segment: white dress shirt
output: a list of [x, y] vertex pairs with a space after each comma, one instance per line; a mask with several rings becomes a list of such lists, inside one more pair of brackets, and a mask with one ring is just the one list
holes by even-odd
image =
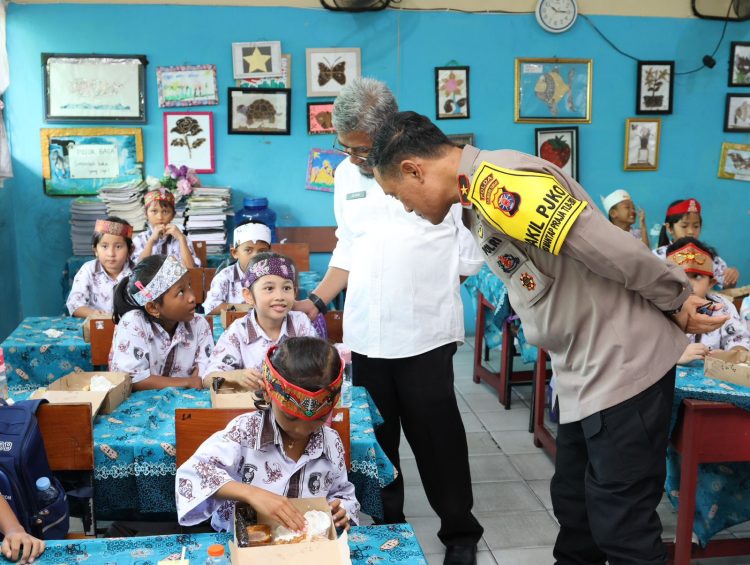
[[454, 205], [442, 223], [436, 226], [412, 213], [408, 213], [396, 199], [386, 195], [374, 179], [366, 177], [347, 159], [338, 166], [335, 172], [334, 211], [338, 227], [336, 233], [338, 241], [329, 265], [349, 272], [343, 322], [344, 342], [352, 351], [374, 358], [402, 358], [418, 355], [452, 342], [464, 342], [463, 309], [460, 294], [459, 275], [468, 276], [479, 272], [483, 259], [470, 234], [462, 224], [460, 204]]

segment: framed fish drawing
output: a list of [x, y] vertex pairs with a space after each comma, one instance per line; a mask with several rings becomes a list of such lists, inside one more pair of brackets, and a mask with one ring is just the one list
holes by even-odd
[[592, 59], [518, 58], [515, 61], [515, 122], [524, 123], [591, 123], [592, 79]]
[[455, 67], [435, 67], [436, 91], [436, 119], [457, 119], [470, 117], [469, 106], [469, 66], [457, 66]]
[[361, 48], [307, 48], [306, 53], [307, 89], [307, 97], [326, 97], [337, 96], [343, 87], [354, 79], [361, 77]]
[[314, 135], [317, 134], [332, 134], [336, 132], [332, 122], [333, 108], [333, 101], [329, 102], [309, 102], [307, 105], [307, 126], [308, 134]]

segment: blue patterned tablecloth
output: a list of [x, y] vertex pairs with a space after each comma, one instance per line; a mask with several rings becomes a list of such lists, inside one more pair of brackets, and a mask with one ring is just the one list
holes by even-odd
[[[174, 513], [175, 448], [174, 411], [179, 408], [210, 408], [209, 390], [169, 389], [135, 392], [111, 414], [97, 416], [94, 427], [95, 457], [95, 502], [97, 515], [102, 519], [122, 517], [123, 513]], [[364, 513], [381, 518], [380, 488], [394, 480], [395, 469], [375, 439], [374, 428], [383, 422], [368, 392], [360, 387], [353, 387], [350, 415], [351, 470], [349, 474]]]
[[495, 309], [493, 315], [485, 317], [485, 344], [491, 348], [500, 347], [502, 339], [502, 325], [504, 321], [510, 314], [510, 305], [505, 285], [489, 268], [485, 262], [478, 274], [468, 277], [464, 284], [472, 298], [475, 312], [478, 312], [479, 305], [476, 291], [479, 290], [490, 304], [494, 305]]
[[[696, 493], [696, 510], [693, 530], [704, 548], [713, 535], [727, 528], [750, 520], [750, 463], [726, 462], [699, 465], [698, 479]], [[685, 398], [729, 403], [750, 411], [750, 388], [705, 377], [703, 373], [703, 364], [701, 362], [687, 366], [679, 366], [677, 370], [671, 430], [679, 417], [682, 402]], [[671, 446], [667, 453], [667, 469], [666, 492], [674, 507], [678, 508], [680, 479], [680, 456]]]
[[[92, 371], [90, 344], [84, 342], [81, 329], [82, 319], [66, 317], [27, 317], [0, 345], [4, 353], [9, 387], [13, 393], [28, 391], [44, 386], [68, 373], [75, 371]], [[62, 332], [61, 337], [50, 337], [43, 332], [50, 329]]]
[[[231, 539], [231, 533], [204, 533], [163, 536], [156, 536], [129, 538], [110, 538], [48, 541], [46, 551], [36, 562], [42, 565], [70, 565], [84, 562], [88, 565], [155, 565], [161, 560], [178, 558], [184, 546], [186, 550], [185, 557], [195, 565], [201, 565], [207, 557], [207, 548], [213, 544], [225, 545], [225, 554], [229, 555], [228, 543]], [[348, 534], [352, 565], [369, 565], [380, 562], [397, 565], [426, 565], [426, 559], [413, 530], [407, 523], [390, 526], [352, 527]]]

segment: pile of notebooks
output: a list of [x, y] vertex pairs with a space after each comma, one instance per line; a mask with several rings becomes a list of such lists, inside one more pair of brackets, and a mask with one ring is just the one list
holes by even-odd
[[225, 187], [195, 187], [192, 194], [187, 200], [185, 228], [191, 241], [206, 241], [207, 254], [221, 254], [226, 252], [227, 236], [226, 222], [227, 216], [234, 215], [231, 205], [231, 188]]
[[128, 181], [130, 182], [108, 184], [102, 187], [99, 192], [99, 197], [106, 205], [107, 215], [111, 216], [115, 216], [125, 220], [133, 226], [133, 230], [137, 233], [146, 229], [146, 218], [143, 203], [143, 195], [147, 188], [145, 181], [139, 180]]
[[77, 198], [71, 202], [71, 238], [73, 250], [73, 254], [79, 256], [89, 256], [93, 254], [92, 249], [92, 237], [94, 230], [96, 220], [107, 216], [106, 204], [97, 198]]

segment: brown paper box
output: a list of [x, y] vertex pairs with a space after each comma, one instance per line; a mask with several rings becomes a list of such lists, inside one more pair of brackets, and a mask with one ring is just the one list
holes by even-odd
[[715, 351], [705, 358], [704, 367], [704, 376], [725, 381], [744, 386], [750, 387], [750, 353], [743, 350], [735, 350], [733, 351]]
[[83, 339], [86, 343], [90, 343], [90, 320], [112, 320], [112, 314], [99, 314], [97, 315], [92, 315], [86, 318], [82, 324]]
[[[254, 393], [241, 388], [236, 383], [230, 382], [224, 382], [219, 389], [218, 393], [211, 387], [210, 395], [212, 408], [245, 408], [249, 410], [255, 410], [254, 399]], [[245, 372], [243, 370], [230, 371], [222, 372], [222, 374], [228, 375]]]
[[[99, 413], [108, 414], [114, 411], [131, 394], [132, 381], [129, 374], [124, 372], [75, 372], [64, 376], [48, 385], [45, 389], [39, 389], [32, 394], [30, 398], [46, 398], [49, 402], [59, 404], [92, 403], [92, 417]], [[91, 378], [96, 375], [102, 375], [117, 386], [106, 392], [100, 392], [84, 391], [83, 388], [90, 385]]]
[[[347, 536], [345, 531], [337, 540], [335, 528], [332, 521], [327, 540], [251, 547], [239, 547], [237, 539], [235, 524], [233, 522], [234, 540], [229, 542], [232, 565], [284, 565], [293, 564], [316, 565], [351, 565]], [[330, 507], [324, 497], [316, 498], [290, 498], [289, 501], [303, 513], [309, 510], [320, 510], [330, 514]], [[258, 523], [268, 524], [272, 530], [279, 525], [276, 521], [258, 511]]]
[[249, 304], [237, 304], [230, 307], [233, 309], [222, 309], [220, 315], [222, 327], [226, 329], [231, 323], [237, 319], [245, 316], [250, 311], [251, 307]]

